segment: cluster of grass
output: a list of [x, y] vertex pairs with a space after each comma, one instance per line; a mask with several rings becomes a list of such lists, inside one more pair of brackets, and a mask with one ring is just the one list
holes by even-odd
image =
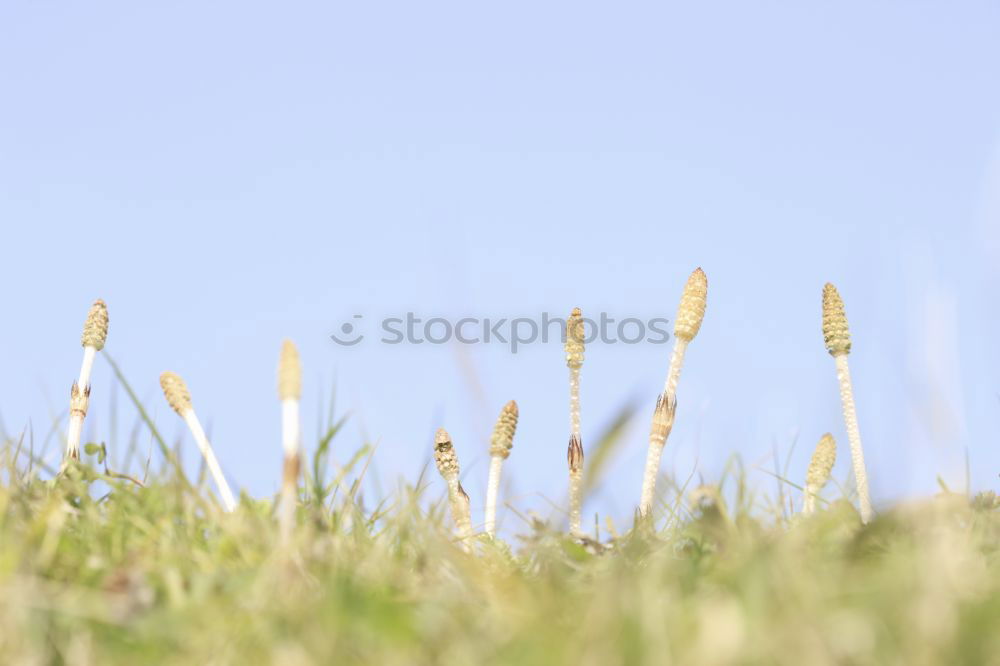
[[[274, 502], [243, 496], [232, 513], [209, 501], [198, 483], [168, 468], [142, 486], [98, 471], [89, 455], [55, 480], [44, 480], [15, 462], [15, 441], [4, 446], [0, 500], [0, 661], [6, 664], [228, 664], [233, 663], [536, 664], [1000, 664], [1000, 504], [989, 492], [973, 498], [946, 492], [926, 502], [891, 509], [863, 526], [855, 509], [842, 499], [809, 516], [781, 517], [745, 487], [737, 474], [726, 484], [680, 494], [657, 528], [640, 521], [638, 528], [600, 545], [539, 522], [525, 527], [515, 544], [477, 535], [467, 553], [453, 536], [442, 499], [425, 496], [425, 485], [401, 487], [380, 507], [362, 507], [356, 492], [361, 468], [332, 478], [308, 474], [300, 490], [296, 529], [287, 543], [281, 540]], [[322, 471], [327, 448], [322, 445], [308, 467]]]

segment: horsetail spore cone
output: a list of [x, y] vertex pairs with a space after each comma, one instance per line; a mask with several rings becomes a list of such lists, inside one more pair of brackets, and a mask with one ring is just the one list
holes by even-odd
[[675, 341], [670, 361], [667, 378], [664, 389], [664, 394], [675, 395], [687, 345], [692, 341], [699, 331], [704, 317], [707, 301], [707, 277], [701, 268], [696, 268], [689, 277], [684, 288], [677, 312], [674, 330]]
[[449, 502], [452, 517], [456, 530], [463, 541], [463, 547], [468, 549], [468, 540], [472, 537], [470, 507], [470, 502], [467, 495], [459, 482], [459, 463], [449, 433], [443, 428], [439, 428], [435, 436], [435, 462], [438, 470], [447, 485]]
[[640, 516], [648, 516], [652, 508], [661, 455], [666, 438], [661, 442], [653, 435], [658, 430], [657, 419], [662, 420], [660, 402], [669, 410], [671, 427], [676, 406], [676, 392], [687, 346], [696, 336], [702, 324], [707, 304], [708, 277], [700, 267], [692, 272], [685, 285], [678, 308], [674, 328], [675, 339], [664, 389], [654, 415], [649, 446], [643, 480], [639, 509]]
[[107, 337], [109, 322], [107, 307], [103, 300], [99, 299], [92, 304], [84, 325], [81, 340], [84, 351], [79, 377], [71, 389], [70, 419], [63, 465], [68, 461], [79, 459], [79, 448], [83, 425], [89, 405], [90, 388], [90, 379], [96, 353], [104, 348]]
[[851, 349], [851, 340], [843, 301], [834, 285], [828, 283], [824, 286], [822, 302], [823, 306], [822, 327], [826, 347], [835, 360], [843, 412], [851, 453], [853, 468], [858, 495], [860, 515], [863, 523], [868, 523], [873, 515], [868, 488], [866, 470], [855, 405], [848, 361], [848, 355]]
[[509, 456], [512, 447], [518, 419], [518, 407], [516, 402], [511, 400], [503, 408], [494, 428], [490, 444], [490, 463], [485, 512], [485, 532], [491, 536], [495, 536], [496, 514], [496, 504], [503, 461]]
[[93, 304], [89, 311], [84, 327], [81, 338], [81, 343], [84, 348], [88, 347], [92, 347], [97, 351], [102, 350], [106, 342], [109, 325], [109, 318], [106, 303], [101, 299], [97, 299]]
[[286, 542], [290, 537], [293, 524], [301, 462], [300, 441], [301, 437], [300, 408], [302, 373], [300, 358], [294, 343], [289, 340], [284, 340], [279, 357], [278, 376], [278, 392], [282, 407], [282, 442], [284, 454], [282, 478], [282, 486], [279, 517], [282, 540]]
[[823, 292], [823, 310], [822, 325], [825, 344], [829, 353], [833, 356], [846, 355], [851, 351], [851, 339], [843, 301], [836, 288], [832, 283], [826, 283]]
[[193, 408], [190, 393], [184, 380], [174, 372], [164, 372], [160, 378], [160, 384], [167, 402], [171, 407], [186, 423], [198, 447], [215, 482], [222, 500], [225, 510], [231, 512], [236, 508], [236, 502], [208, 439]]
[[579, 307], [575, 307], [571, 312], [569, 319], [567, 320], [566, 339], [564, 347], [568, 367], [579, 369], [583, 364], [585, 348], [584, 347], [584, 339], [585, 333], [582, 312]]
[[180, 376], [172, 372], [163, 372], [160, 377], [160, 384], [166, 400], [171, 408], [179, 415], [183, 417], [186, 412], [193, 409], [193, 405], [190, 394], [186, 384]]
[[807, 470], [803, 508], [803, 514], [809, 515], [815, 511], [816, 503], [816, 498], [828, 481], [830, 477], [836, 458], [836, 443], [831, 433], [827, 433], [822, 436], [816, 447]]
[[705, 313], [707, 302], [707, 277], [703, 270], [699, 267], [692, 272], [685, 286], [677, 312], [674, 331], [675, 337], [689, 342], [696, 336], [700, 329]]
[[577, 307], [573, 309], [566, 325], [566, 338], [564, 348], [569, 374], [570, 406], [570, 419], [571, 433], [567, 453], [569, 469], [569, 527], [570, 533], [576, 535], [581, 533], [582, 477], [583, 461], [584, 457], [580, 432], [580, 371], [584, 358], [584, 323], [581, 310]]

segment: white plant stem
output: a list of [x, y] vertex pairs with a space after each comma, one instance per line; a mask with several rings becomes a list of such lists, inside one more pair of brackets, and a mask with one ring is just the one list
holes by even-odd
[[84, 414], [75, 411], [71, 414], [68, 428], [67, 447], [64, 457], [63, 466], [69, 460], [78, 460], [80, 456], [79, 453], [79, 443], [81, 438], [84, 419]]
[[297, 483], [301, 459], [298, 453], [286, 454], [284, 458], [283, 471], [283, 480], [279, 506], [279, 526], [282, 544], [287, 544], [291, 538], [295, 521], [295, 511], [298, 499], [298, 490]]
[[[639, 510], [640, 516], [644, 517], [650, 515], [655, 495], [655, 488], [659, 472], [660, 463], [665, 441], [651, 435], [649, 445], [643, 479]], [[675, 401], [677, 388], [687, 346], [689, 341], [675, 337], [675, 341], [671, 355], [670, 363], [664, 389], [664, 398]]]
[[[80, 410], [71, 405], [70, 417], [67, 435], [67, 440], [63, 463], [63, 468], [68, 460], [78, 460], [80, 456], [79, 452], [84, 420], [86, 415], [86, 409]], [[85, 346], [79, 377], [76, 385], [79, 391], [85, 394], [89, 392], [90, 380], [97, 349], [91, 346]]]
[[300, 462], [300, 443], [301, 433], [299, 400], [295, 398], [287, 398], [282, 401], [282, 442], [284, 453], [283, 477], [279, 511], [279, 523], [282, 541], [286, 544], [290, 539], [294, 521], [295, 509], [298, 498], [298, 485]]
[[676, 396], [676, 392], [683, 363], [688, 341], [675, 337], [675, 341], [671, 356], [669, 369], [664, 389], [664, 394], [668, 396]]
[[579, 469], [573, 470], [571, 468], [569, 478], [569, 494], [570, 498], [569, 521], [569, 531], [571, 535], [578, 536], [582, 536], [581, 525], [581, 517], [582, 499], [581, 495], [582, 487], [582, 470]]
[[816, 497], [820, 490], [812, 485], [808, 483], [805, 488], [802, 512], [803, 515], [810, 515], [814, 513], [816, 508]]
[[570, 375], [569, 379], [570, 393], [570, 418], [571, 434], [580, 436], [580, 368], [576, 367], [569, 368]]
[[[573, 535], [581, 535], [582, 479], [582, 469], [570, 466], [569, 473], [569, 532]], [[570, 407], [570, 416], [571, 436], [576, 438], [577, 442], [583, 442], [580, 433], [580, 367], [571, 367], [569, 369]]]
[[300, 409], [299, 400], [294, 398], [287, 398], [282, 401], [282, 442], [284, 451], [287, 456], [298, 454], [300, 446]]
[[664, 443], [658, 443], [651, 441], [649, 445], [644, 473], [639, 512], [642, 517], [649, 516], [651, 511], [655, 492], [655, 487], [659, 469]]
[[89, 386], [94, 362], [97, 353], [97, 349], [90, 346], [85, 346], [78, 383], [81, 388]]
[[225, 510], [231, 513], [236, 507], [236, 502], [231, 490], [223, 474], [220, 466], [209, 441], [193, 409], [188, 408], [183, 412], [182, 417], [188, 426], [197, 445], [215, 482]]
[[858, 496], [861, 521], [866, 524], [871, 520], [873, 513], [871, 505], [868, 487], [866, 470], [853, 393], [847, 354], [837, 354], [835, 359], [844, 419], [849, 441], [854, 474]]
[[497, 501], [503, 462], [504, 460], [503, 456], [495, 455], [491, 457], [489, 471], [485, 512], [485, 532], [491, 537], [495, 536], [496, 526], [496, 513]]

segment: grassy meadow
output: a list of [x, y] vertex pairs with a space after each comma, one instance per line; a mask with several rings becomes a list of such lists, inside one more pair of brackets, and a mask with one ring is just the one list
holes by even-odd
[[[62, 466], [50, 469], [31, 430], [3, 434], [0, 444], [0, 664], [559, 664], [592, 665], [671, 664], [1000, 664], [1000, 501], [991, 490], [961, 494], [943, 486], [936, 496], [871, 511], [847, 365], [850, 342], [842, 301], [831, 285], [824, 292], [823, 334], [840, 382], [848, 444], [854, 471], [852, 487], [825, 491], [838, 446], [832, 437], [822, 438], [809, 468], [780, 479], [779, 497], [768, 496], [750, 484], [737, 457], [714, 483], [699, 486], [662, 474], [659, 457], [672, 429], [683, 351], [696, 336], [704, 312], [707, 283], [701, 270], [694, 272], [681, 299], [670, 371], [652, 419], [646, 471], [634, 525], [595, 525], [578, 511], [588, 485], [579, 425], [579, 371], [584, 361], [583, 342], [568, 333], [569, 417], [567, 522], [550, 523], [506, 505], [519, 519], [511, 537], [494, 535], [492, 517], [470, 516], [456, 453], [444, 428], [433, 437], [435, 463], [419, 479], [404, 479], [384, 497], [372, 501], [358, 492], [374, 453], [345, 441], [333, 411], [307, 459], [298, 422], [301, 369], [293, 344], [282, 348], [278, 385], [283, 414], [282, 466], [282, 489], [274, 498], [231, 497], [182, 378], [167, 372], [161, 379], [166, 400], [189, 427], [204, 459], [200, 474], [188, 475], [118, 367], [106, 353], [138, 419], [123, 469], [115, 469], [104, 443], [79, 440], [90, 396], [89, 370], [107, 335], [107, 309], [96, 303], [83, 333], [84, 364], [72, 394], [66, 430], [58, 424], [48, 442], [65, 442]], [[491, 439], [490, 493], [496, 493], [503, 462], [516, 445], [517, 405], [505, 404]], [[139, 440], [154, 442], [151, 454], [140, 454]], [[598, 459], [605, 441], [588, 450]]]
[[426, 487], [403, 487], [382, 506], [360, 507], [351, 491], [357, 475], [309, 480], [303, 487], [292, 541], [281, 546], [272, 501], [243, 497], [237, 510], [227, 514], [191, 481], [166, 472], [142, 486], [99, 473], [85, 462], [53, 482], [14, 466], [14, 448], [7, 446], [0, 501], [0, 653], [8, 664], [302, 664], [351, 663], [410, 664], [1000, 664], [1000, 509], [995, 496], [949, 494], [891, 509], [864, 527], [847, 501], [836, 501], [808, 518], [764, 516], [745, 488], [729, 488], [741, 499], [731, 504], [712, 492], [691, 493], [670, 510], [677, 515], [598, 544], [566, 535], [561, 526], [535, 524], [511, 544], [475, 536], [471, 553], [458, 548], [444, 506]]

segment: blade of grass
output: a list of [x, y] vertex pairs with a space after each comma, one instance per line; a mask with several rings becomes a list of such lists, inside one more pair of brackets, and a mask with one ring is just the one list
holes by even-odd
[[168, 446], [134, 390], [113, 358], [106, 352], [101, 356], [107, 361], [138, 412], [141, 419], [147, 425], [163, 456], [173, 467], [180, 481], [190, 490], [195, 490], [182, 467]]
[[602, 476], [614, 454], [620, 450], [620, 446], [625, 442], [624, 435], [636, 412], [636, 405], [634, 401], [629, 401], [618, 410], [600, 435], [587, 458], [587, 465], [582, 492], [584, 498], [598, 486]]

